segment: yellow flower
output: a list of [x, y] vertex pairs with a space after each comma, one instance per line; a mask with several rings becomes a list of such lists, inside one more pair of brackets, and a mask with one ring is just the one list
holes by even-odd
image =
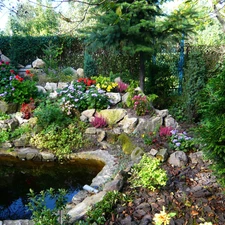
[[168, 225], [170, 223], [171, 217], [168, 213], [165, 212], [165, 208], [163, 205], [163, 211], [160, 211], [160, 213], [155, 214], [153, 219], [155, 223], [155, 225], [163, 225], [161, 224], [165, 225]]
[[98, 83], [97, 82], [96, 86], [99, 90], [100, 88], [100, 84]]

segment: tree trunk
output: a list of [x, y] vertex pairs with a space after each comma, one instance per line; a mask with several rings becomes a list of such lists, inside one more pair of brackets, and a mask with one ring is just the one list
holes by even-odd
[[145, 74], [145, 59], [144, 52], [140, 52], [140, 64], [139, 79], [140, 87], [144, 93]]

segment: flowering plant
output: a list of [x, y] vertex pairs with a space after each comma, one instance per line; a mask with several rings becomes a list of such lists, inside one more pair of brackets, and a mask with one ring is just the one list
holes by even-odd
[[95, 115], [91, 122], [91, 125], [95, 127], [96, 128], [102, 128], [107, 126], [108, 125], [106, 120], [103, 116], [99, 115]]
[[138, 116], [142, 116], [146, 114], [148, 107], [148, 101], [146, 96], [144, 95], [135, 95], [132, 99], [133, 104], [133, 108]]
[[94, 77], [96, 81], [96, 87], [99, 89], [106, 90], [104, 91], [110, 92], [116, 90], [116, 89], [118, 85], [118, 83], [112, 82], [110, 79], [110, 77], [104, 77], [100, 75], [101, 76], [95, 77]]
[[16, 74], [16, 73], [12, 66], [8, 63], [0, 62], [0, 99], [1, 99], [9, 103], [12, 102], [22, 104], [24, 101], [25, 103], [29, 102], [31, 97], [33, 98], [36, 97], [37, 93], [37, 88], [34, 82], [28, 79], [24, 79], [24, 78]]
[[90, 86], [95, 84], [96, 82], [96, 81], [89, 78], [80, 78], [76, 81], [79, 82], [83, 82], [86, 86]]
[[170, 146], [176, 150], [180, 150], [187, 151], [191, 150], [195, 147], [194, 146], [193, 138], [187, 135], [188, 134], [184, 131], [185, 132], [179, 132], [178, 130], [174, 129], [170, 131], [172, 135], [171, 137], [171, 141]]
[[175, 213], [168, 213], [165, 211], [165, 207], [163, 205], [163, 210], [158, 213], [155, 214], [153, 220], [155, 223], [155, 225], [169, 225], [170, 223], [171, 218], [175, 216], [177, 214]]
[[98, 109], [102, 109], [106, 108], [109, 104], [109, 100], [107, 96], [103, 95], [104, 91], [100, 89], [96, 89], [96, 87], [92, 85], [88, 88], [90, 89], [86, 89], [86, 85], [82, 82], [74, 82], [74, 83], [63, 89], [58, 91], [58, 92], [60, 99], [60, 105], [62, 106], [62, 110], [68, 114], [66, 115], [73, 115], [77, 113], [75, 112], [81, 112], [87, 109], [93, 108]]
[[126, 91], [129, 85], [121, 81], [120, 81], [116, 84], [118, 84], [117, 88], [118, 92], [122, 93]]
[[20, 110], [22, 113], [22, 117], [25, 119], [30, 119], [28, 118], [32, 117], [34, 109], [35, 109], [35, 106], [34, 99], [31, 98], [29, 103], [23, 103]]

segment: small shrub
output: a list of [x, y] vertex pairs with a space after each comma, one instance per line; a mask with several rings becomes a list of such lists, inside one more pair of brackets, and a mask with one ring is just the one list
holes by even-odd
[[95, 127], [96, 128], [102, 128], [107, 126], [107, 122], [105, 118], [104, 117], [100, 115], [96, 115], [96, 117], [95, 115], [91, 122], [91, 125]]
[[171, 138], [170, 148], [174, 149], [175, 150], [180, 150], [186, 152], [190, 151], [191, 150], [195, 150], [195, 146], [193, 138], [187, 135], [188, 134], [184, 131], [185, 132], [180, 132], [177, 130], [172, 130], [170, 131], [172, 135]]
[[59, 126], [64, 126], [70, 122], [70, 119], [64, 114], [59, 105], [57, 102], [53, 102], [49, 100], [47, 100], [47, 101], [40, 104], [38, 108], [36, 108], [34, 112], [34, 116], [37, 117], [37, 125], [42, 128], [48, 127], [49, 125], [53, 123], [58, 125]]
[[91, 55], [86, 52], [85, 51], [84, 60], [84, 72], [85, 76], [91, 78], [89, 77], [96, 76], [98, 74], [97, 71], [97, 67], [95, 62]]
[[149, 157], [145, 154], [142, 158], [140, 162], [137, 164], [135, 164], [132, 170], [131, 176], [129, 179], [130, 182], [132, 187], [136, 188], [137, 187], [142, 187], [147, 188], [153, 191], [158, 188], [166, 185], [167, 180], [168, 180], [167, 176], [166, 171], [160, 168], [160, 162], [161, 161], [156, 158]]
[[28, 119], [33, 116], [33, 112], [35, 108], [35, 104], [33, 99], [31, 98], [29, 103], [23, 103], [20, 110], [22, 113], [22, 118], [27, 119]]
[[167, 137], [172, 135], [171, 131], [174, 129], [171, 127], [163, 127], [161, 126], [159, 131], [159, 135], [162, 136], [163, 136]]
[[119, 82], [118, 83], [117, 91], [121, 93], [123, 93], [127, 90], [129, 85], [121, 81]]
[[148, 104], [149, 104], [146, 96], [139, 95], [135, 95], [132, 99], [134, 107], [133, 108], [138, 116], [142, 116], [146, 114], [148, 107], [149, 109]]
[[5, 142], [9, 140], [10, 136], [10, 132], [6, 130], [1, 130], [0, 135], [0, 144]]
[[3, 120], [10, 119], [10, 115], [6, 114], [7, 113], [0, 112], [0, 120]]
[[[32, 190], [30, 188], [30, 193], [28, 194], [28, 198], [29, 202], [27, 205], [29, 209], [32, 213], [32, 220], [34, 221], [35, 225], [44, 225], [42, 224], [49, 225], [57, 225], [64, 224], [69, 221], [67, 220], [69, 219], [67, 215], [61, 216], [63, 215], [62, 211], [65, 209], [67, 200], [65, 196], [66, 196], [66, 190], [62, 189], [58, 189], [58, 191], [56, 191], [52, 188], [49, 189], [44, 191], [42, 191], [38, 194], [37, 194]], [[52, 209], [47, 208], [46, 203], [46, 198], [50, 198], [55, 200], [55, 207]]]
[[93, 223], [101, 224], [105, 224], [106, 220], [111, 217], [112, 213], [114, 213], [114, 208], [116, 207], [116, 203], [119, 201], [126, 201], [126, 197], [121, 193], [117, 191], [108, 191], [101, 202], [96, 203], [93, 209], [88, 211], [86, 220], [88, 223], [89, 224], [95, 224]]
[[73, 122], [66, 127], [60, 127], [54, 123], [50, 125], [35, 135], [30, 139], [30, 144], [40, 149], [41, 150], [48, 150], [55, 154], [58, 158], [63, 158], [63, 157], [84, 147], [86, 147], [90, 144], [88, 140], [84, 138], [84, 133], [87, 127], [87, 124], [82, 122], [77, 119], [76, 118]]

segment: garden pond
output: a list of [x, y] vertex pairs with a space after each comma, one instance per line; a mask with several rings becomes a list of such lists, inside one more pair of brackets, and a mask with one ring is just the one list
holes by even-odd
[[[0, 220], [5, 220], [30, 219], [31, 215], [27, 207], [29, 190], [32, 189], [35, 193], [39, 193], [42, 190], [46, 190], [50, 188], [59, 189], [67, 189], [67, 199], [69, 203], [75, 194], [86, 184], [90, 184], [93, 178], [102, 170], [104, 163], [94, 160], [77, 159], [76, 161], [54, 162], [47, 162], [23, 160], [10, 156], [0, 156]], [[54, 200], [50, 199], [46, 199], [46, 204], [48, 208], [54, 207]]]

